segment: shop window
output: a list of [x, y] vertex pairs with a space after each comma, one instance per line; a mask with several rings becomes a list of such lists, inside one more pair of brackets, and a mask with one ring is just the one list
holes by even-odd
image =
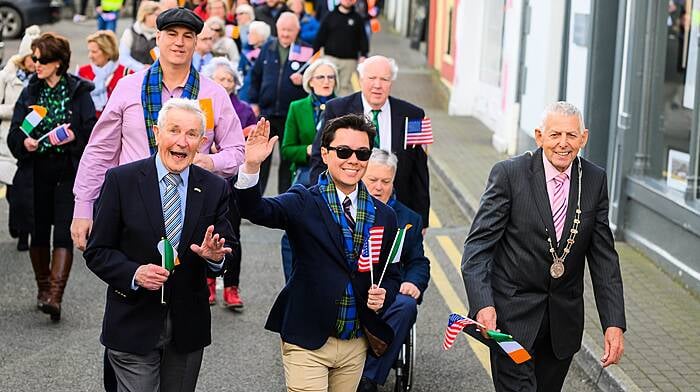
[[662, 51], [663, 71], [663, 88], [656, 93], [660, 108], [660, 117], [656, 129], [651, 129], [649, 148], [649, 169], [648, 174], [670, 189], [682, 193], [686, 191], [689, 173], [690, 157], [689, 153], [692, 125], [695, 90], [695, 65], [697, 61], [697, 42], [691, 42], [690, 17], [689, 2], [681, 0], [672, 0], [667, 3], [666, 28], [665, 51]]
[[445, 52], [446, 55], [450, 56], [452, 55], [453, 33], [454, 35], [453, 24], [453, 18], [454, 6], [450, 6], [447, 17], [448, 26], [447, 31], [447, 44]]
[[484, 1], [484, 6], [481, 56], [480, 73], [479, 77], [481, 81], [496, 86], [500, 86], [501, 74], [502, 50], [504, 29], [505, 11], [505, 0]]

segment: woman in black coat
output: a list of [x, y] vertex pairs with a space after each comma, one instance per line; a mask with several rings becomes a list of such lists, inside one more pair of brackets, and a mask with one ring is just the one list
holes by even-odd
[[[90, 82], [66, 73], [70, 60], [70, 46], [67, 39], [52, 33], [45, 33], [32, 42], [33, 60], [36, 66], [36, 72], [22, 92], [15, 106], [8, 137], [8, 146], [18, 162], [18, 169], [13, 180], [14, 188], [13, 206], [23, 218], [19, 226], [31, 232], [30, 256], [38, 287], [37, 306], [55, 321], [60, 320], [62, 298], [73, 260], [73, 245], [70, 234], [70, 226], [74, 207], [73, 186], [79, 162], [96, 120], [95, 110], [90, 94], [93, 86]], [[34, 126], [24, 119], [34, 110], [30, 105], [38, 105], [46, 109], [44, 118]], [[53, 252], [50, 245], [53, 226]]]

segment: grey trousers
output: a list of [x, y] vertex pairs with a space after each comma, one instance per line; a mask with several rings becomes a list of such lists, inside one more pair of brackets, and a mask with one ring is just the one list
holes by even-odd
[[195, 391], [203, 355], [203, 349], [188, 353], [178, 353], [172, 341], [172, 328], [170, 318], [168, 314], [164, 328], [156, 348], [145, 355], [140, 355], [107, 349], [107, 355], [112, 366], [117, 380], [117, 392], [184, 392]]

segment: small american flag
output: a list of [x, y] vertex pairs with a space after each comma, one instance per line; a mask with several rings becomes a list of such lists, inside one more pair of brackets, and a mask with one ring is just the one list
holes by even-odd
[[311, 58], [313, 54], [313, 48], [296, 44], [292, 44], [289, 53], [289, 58], [288, 56], [289, 61], [307, 62]]
[[39, 142], [47, 138], [48, 138], [51, 145], [65, 144], [72, 141], [75, 137], [73, 133], [68, 130], [64, 125], [62, 125], [57, 127], [48, 133], [38, 139]]
[[358, 260], [358, 272], [370, 272], [371, 268], [371, 264], [379, 264], [379, 256], [381, 252], [381, 243], [382, 245], [384, 226], [375, 226], [369, 229], [370, 234], [368, 239], [364, 243], [361, 254]]
[[259, 57], [261, 51], [260, 48], [257, 48], [250, 50], [247, 52], [245, 52], [245, 55], [249, 61], [253, 61]]
[[432, 127], [430, 118], [426, 117], [422, 119], [412, 119], [406, 118], [405, 127], [405, 138], [404, 149], [409, 145], [428, 145], [433, 143], [433, 138]]
[[466, 318], [458, 314], [454, 313], [449, 316], [448, 323], [447, 327], [445, 331], [443, 343], [443, 349], [447, 350], [452, 347], [457, 336], [465, 327], [469, 325], [476, 324], [476, 322], [468, 318]]

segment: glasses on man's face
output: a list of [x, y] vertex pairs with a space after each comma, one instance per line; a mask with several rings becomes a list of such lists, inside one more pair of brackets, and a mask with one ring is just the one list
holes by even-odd
[[332, 151], [336, 151], [336, 155], [341, 159], [348, 159], [352, 156], [353, 152], [359, 161], [368, 161], [371, 155], [371, 150], [366, 148], [352, 149], [346, 146], [337, 146], [339, 147], [328, 146], [326, 150]]
[[336, 80], [336, 76], [334, 75], [317, 75], [313, 76], [313, 78], [314, 80], [321, 81], [325, 80], [334, 81]]
[[52, 62], [57, 61], [56, 59], [46, 57], [42, 57], [40, 58], [34, 55], [32, 55], [31, 58], [34, 63], [38, 63], [44, 65], [48, 64]]

